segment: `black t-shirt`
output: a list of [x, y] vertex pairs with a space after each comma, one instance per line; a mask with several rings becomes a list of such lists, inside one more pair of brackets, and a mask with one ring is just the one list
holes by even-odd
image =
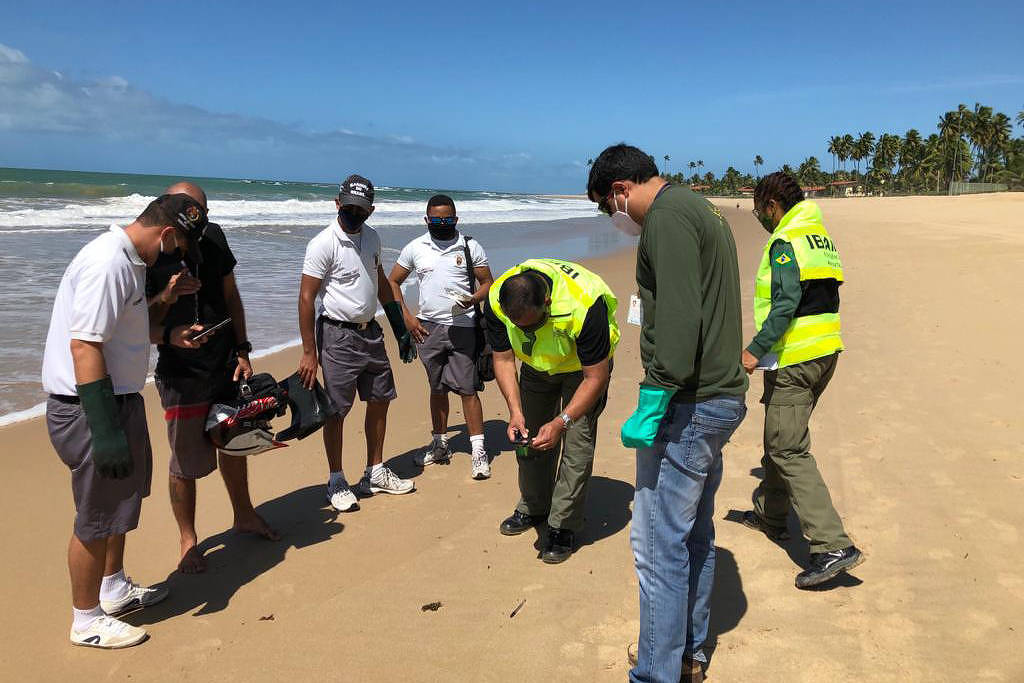
[[[186, 266], [201, 281], [201, 289], [197, 294], [180, 297], [169, 309], [164, 320], [166, 326], [174, 327], [197, 322], [204, 325], [213, 325], [228, 317], [223, 280], [233, 272], [236, 262], [220, 225], [209, 223], [199, 243], [204, 262], [198, 266], [187, 260]], [[234, 363], [234, 349], [237, 345], [233, 325], [229, 324], [212, 334], [208, 342], [197, 349], [185, 349], [159, 344], [156, 374], [162, 378], [208, 376], [227, 372]], [[170, 256], [162, 254], [154, 265], [147, 269], [146, 293], [148, 298], [160, 293], [173, 275], [181, 270], [182, 262]]]
[[[576, 348], [577, 356], [583, 366], [595, 365], [608, 358], [611, 351], [610, 332], [607, 306], [603, 297], [598, 297], [594, 304], [589, 308], [579, 335], [576, 340]], [[506, 326], [491, 309], [489, 301], [485, 301], [484, 312], [486, 324], [487, 337], [493, 351], [498, 352], [511, 350], [512, 346]], [[551, 286], [552, 282], [546, 275], [538, 272]]]

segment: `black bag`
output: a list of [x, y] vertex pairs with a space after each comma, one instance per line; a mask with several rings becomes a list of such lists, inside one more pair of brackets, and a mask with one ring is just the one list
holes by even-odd
[[[485, 330], [486, 322], [479, 304], [474, 304], [475, 318], [475, 329], [479, 354], [476, 361], [477, 381], [477, 390], [483, 390], [485, 382], [495, 380], [492, 349], [486, 338]], [[474, 294], [478, 288], [468, 243], [471, 237], [465, 234], [464, 239], [464, 249], [466, 266], [470, 284], [470, 292]]]

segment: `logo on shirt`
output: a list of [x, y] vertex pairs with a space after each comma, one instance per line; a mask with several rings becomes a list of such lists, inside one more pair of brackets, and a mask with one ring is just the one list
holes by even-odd
[[463, 258], [461, 255], [457, 255], [456, 258], [456, 265], [458, 266], [462, 266], [464, 261], [463, 262]]
[[785, 254], [781, 254], [775, 261], [780, 265], [785, 265], [791, 262], [792, 259]]

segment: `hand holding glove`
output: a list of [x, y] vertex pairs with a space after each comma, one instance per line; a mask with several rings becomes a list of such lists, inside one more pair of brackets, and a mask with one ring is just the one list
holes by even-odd
[[629, 419], [622, 425], [620, 436], [623, 445], [628, 448], [641, 448], [653, 445], [661, 422], [666, 412], [668, 405], [676, 390], [641, 384], [639, 390], [637, 409]]

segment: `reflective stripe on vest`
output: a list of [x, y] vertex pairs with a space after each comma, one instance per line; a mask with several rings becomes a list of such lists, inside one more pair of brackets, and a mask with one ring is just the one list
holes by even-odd
[[[618, 300], [600, 277], [575, 263], [556, 259], [531, 259], [511, 268], [494, 281], [489, 292], [489, 302], [493, 312], [505, 326], [515, 355], [534, 369], [551, 374], [557, 374], [578, 371], [582, 366], [576, 353], [576, 340], [582, 329], [587, 313], [598, 297], [603, 297], [608, 310], [609, 333], [611, 346], [610, 358], [619, 342], [620, 334], [614, 315]], [[500, 287], [508, 278], [527, 270], [534, 270], [547, 276], [552, 282], [550, 313], [544, 326], [533, 333], [522, 332], [502, 310], [499, 300]]]
[[[824, 227], [820, 209], [814, 202], [802, 201], [786, 212], [765, 246], [755, 282], [754, 319], [756, 329], [760, 331], [771, 309], [771, 267], [770, 254], [772, 244], [780, 240], [792, 245], [802, 281], [832, 278], [842, 283], [843, 273], [840, 257], [834, 243]], [[840, 318], [837, 312], [794, 318], [771, 352], [777, 354], [779, 368], [830, 355], [844, 348], [840, 334]]]

